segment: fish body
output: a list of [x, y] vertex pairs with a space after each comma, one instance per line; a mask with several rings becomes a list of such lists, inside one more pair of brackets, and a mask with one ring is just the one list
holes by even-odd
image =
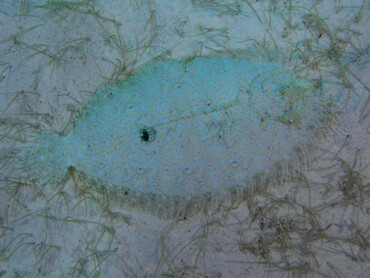
[[257, 177], [281, 176], [290, 171], [289, 167], [297, 168], [305, 158], [324, 117], [325, 103], [309, 81], [278, 65], [234, 59], [220, 59], [204, 57], [197, 57], [191, 60], [158, 61], [145, 66], [127, 79], [103, 87], [96, 93], [75, 119], [70, 133], [64, 136], [43, 132], [30, 141], [18, 157], [30, 178], [38, 182], [46, 181], [56, 183], [61, 181], [69, 167], [73, 166], [91, 179], [117, 192], [127, 190], [142, 196], [146, 194], [159, 196], [163, 199], [183, 197], [187, 200], [215, 194], [220, 196], [236, 188], [246, 189], [254, 185]]

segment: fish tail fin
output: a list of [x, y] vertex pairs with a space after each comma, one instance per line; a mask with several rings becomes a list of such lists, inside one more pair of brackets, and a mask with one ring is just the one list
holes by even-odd
[[17, 168], [21, 170], [23, 178], [38, 185], [53, 184], [57, 184], [62, 181], [70, 165], [68, 158], [63, 150], [63, 138], [57, 134], [52, 134], [43, 132], [30, 138], [19, 153], [16, 155], [17, 164]]

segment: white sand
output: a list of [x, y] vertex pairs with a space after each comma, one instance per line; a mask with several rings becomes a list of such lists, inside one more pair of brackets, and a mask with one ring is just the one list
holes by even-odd
[[[248, 1], [212, 1], [123, 1], [96, 1], [87, 5], [70, 5], [68, 9], [49, 4], [36, 9], [32, 1], [0, 1], [0, 109], [1, 113], [0, 208], [0, 277], [156, 277], [162, 274], [173, 274], [167, 277], [278, 277], [301, 276], [305, 273], [309, 277], [369, 277], [369, 220], [367, 213], [369, 206], [369, 96], [368, 85], [369, 13], [368, 2], [362, 10], [363, 1], [296, 1], [289, 14], [289, 1]], [[81, 109], [98, 87], [109, 79], [121, 79], [133, 69], [160, 55], [170, 58], [183, 58], [196, 55], [206, 55], [213, 50], [260, 48], [265, 46], [287, 53], [299, 48], [312, 63], [320, 61], [316, 69], [307, 71], [310, 79], [322, 76], [323, 90], [339, 98], [344, 109], [337, 124], [329, 134], [302, 176], [283, 185], [271, 185], [267, 192], [252, 196], [249, 208], [247, 202], [209, 216], [201, 215], [180, 221], [164, 221], [152, 216], [119, 209], [112, 204], [107, 208], [106, 196], [92, 190], [78, 194], [71, 180], [63, 187], [50, 186], [42, 189], [17, 184], [17, 172], [7, 157], [17, 145], [15, 140], [26, 136], [25, 123], [17, 124], [15, 118], [33, 123], [44, 129], [63, 130], [74, 112]], [[334, 41], [343, 51], [342, 55], [328, 57], [328, 29]], [[297, 51], [289, 64], [296, 70], [305, 67]], [[352, 83], [355, 89], [346, 103], [349, 90], [344, 87], [343, 82]], [[315, 21], [318, 12], [324, 21]], [[288, 23], [295, 27], [289, 30]]]

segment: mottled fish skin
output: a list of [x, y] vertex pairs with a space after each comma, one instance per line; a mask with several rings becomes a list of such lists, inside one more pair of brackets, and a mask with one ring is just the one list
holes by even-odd
[[149, 64], [127, 79], [104, 87], [98, 91], [75, 119], [72, 131], [65, 137], [44, 132], [29, 142], [18, 158], [32, 179], [40, 183], [47, 180], [55, 183], [61, 180], [70, 166], [74, 166], [92, 179], [110, 186], [128, 188], [138, 192], [159, 194], [167, 196], [196, 196], [201, 194], [224, 191], [235, 186], [247, 187], [249, 183], [256, 175], [273, 173], [277, 166], [291, 158], [297, 148], [310, 145], [323, 117], [323, 102], [309, 81], [299, 77], [289, 70], [277, 65], [233, 59], [222, 59], [197, 57], [189, 61], [160, 61]]

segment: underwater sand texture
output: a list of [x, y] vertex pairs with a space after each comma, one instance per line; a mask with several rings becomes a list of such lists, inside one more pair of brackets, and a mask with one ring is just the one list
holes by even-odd
[[283, 179], [304, 165], [321, 129], [327, 125], [329, 119], [328, 106], [309, 81], [278, 65], [234, 59], [224, 59], [197, 57], [189, 61], [160, 61], [149, 64], [127, 79], [101, 88], [74, 120], [68, 135], [41, 133], [33, 138], [18, 157], [28, 176], [38, 184], [44, 183], [55, 184], [61, 182], [70, 166], [91, 181], [106, 187], [127, 205], [165, 217], [185, 215], [218, 205], [222, 202], [245, 198], [249, 192], [268, 184], [270, 178]]
[[[194, 0], [190, 1], [156, 0], [117, 0], [19, 1], [1, 0], [0, 9], [0, 228], [0, 277], [289, 277], [369, 277], [369, 272], [369, 158], [369, 71], [369, 0], [318, 1], [314, 0], [279, 1]], [[247, 56], [259, 61], [281, 65], [310, 80], [324, 96], [331, 97], [342, 106], [340, 116], [312, 154], [307, 167], [282, 184], [271, 179], [268, 187], [249, 195], [247, 200], [229, 204], [221, 203], [216, 213], [206, 211], [192, 217], [180, 217], [166, 220], [135, 210], [142, 204], [133, 203], [121, 209], [114, 200], [116, 196], [107, 192], [108, 185], [102, 186], [76, 179], [72, 166], [67, 173], [68, 182], [51, 183], [41, 186], [23, 178], [14, 166], [16, 153], [20, 152], [32, 131], [62, 131], [72, 115], [88, 103], [99, 86], [109, 80], [121, 80], [144, 64], [157, 59], [182, 59], [199, 56], [239, 49], [250, 52], [235, 59]], [[269, 49], [285, 54], [283, 58], [265, 53]], [[148, 143], [155, 143], [153, 133], [147, 132]], [[36, 181], [43, 183], [42, 176]]]

